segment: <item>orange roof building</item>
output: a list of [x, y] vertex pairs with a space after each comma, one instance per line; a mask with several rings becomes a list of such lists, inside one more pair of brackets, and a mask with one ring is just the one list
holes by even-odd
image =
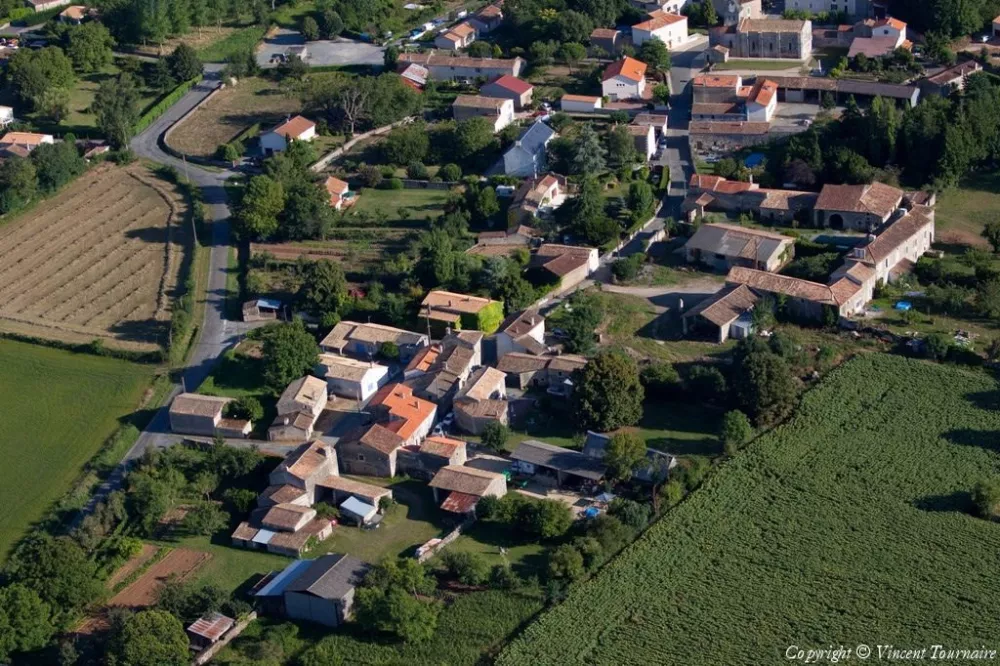
[[621, 77], [629, 81], [638, 82], [644, 79], [647, 69], [647, 65], [643, 62], [628, 56], [625, 56], [620, 60], [608, 65], [603, 74], [603, 82], [617, 77]]
[[402, 384], [389, 384], [380, 389], [370, 401], [369, 406], [383, 418], [388, 418], [388, 422], [382, 424], [385, 428], [394, 432], [404, 441], [404, 445], [415, 445], [430, 431], [437, 411], [436, 405], [415, 396], [411, 388]]

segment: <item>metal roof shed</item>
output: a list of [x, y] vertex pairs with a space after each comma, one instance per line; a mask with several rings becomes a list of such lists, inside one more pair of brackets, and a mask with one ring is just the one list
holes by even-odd
[[524, 440], [511, 455], [513, 459], [522, 463], [526, 463], [530, 466], [539, 467], [554, 471], [560, 484], [564, 482], [567, 475], [594, 482], [600, 481], [606, 473], [606, 466], [596, 460], [577, 451], [563, 448], [535, 440]]
[[377, 508], [374, 506], [361, 501], [352, 495], [340, 505], [341, 511], [345, 512], [360, 524], [368, 524], [377, 513]]

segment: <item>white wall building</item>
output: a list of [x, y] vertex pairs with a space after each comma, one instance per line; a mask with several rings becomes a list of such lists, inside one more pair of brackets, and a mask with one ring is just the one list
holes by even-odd
[[376, 393], [388, 380], [389, 367], [371, 362], [361, 361], [351, 358], [334, 354], [321, 354], [315, 372], [322, 378], [326, 380], [329, 393], [352, 399], [364, 401]]
[[670, 49], [688, 40], [688, 18], [682, 15], [660, 11], [656, 11], [651, 14], [649, 19], [632, 27], [632, 34], [633, 44], [637, 48], [647, 41], [654, 39], [661, 39]]
[[602, 95], [613, 101], [636, 99], [642, 99], [646, 88], [645, 74], [647, 69], [647, 64], [626, 55], [624, 58], [611, 64], [605, 69], [602, 79]]

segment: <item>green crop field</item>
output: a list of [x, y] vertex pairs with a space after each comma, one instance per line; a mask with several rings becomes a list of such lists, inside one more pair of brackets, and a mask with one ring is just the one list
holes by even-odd
[[0, 451], [3, 461], [0, 479], [0, 559], [34, 522], [67, 490], [81, 469], [118, 425], [118, 419], [135, 410], [152, 375], [151, 368], [123, 361], [86, 355], [0, 339]]
[[1000, 386], [986, 374], [874, 353], [844, 364], [807, 395], [794, 420], [762, 437], [723, 466], [699, 489], [592, 579], [573, 588], [564, 602], [547, 612], [509, 644], [496, 662], [503, 666], [573, 664], [780, 664], [791, 644], [802, 648], [888, 644], [917, 648], [937, 644], [955, 648], [978, 648], [1000, 632], [1000, 599], [994, 594], [1000, 526], [969, 515], [969, 492], [978, 479], [998, 473]]

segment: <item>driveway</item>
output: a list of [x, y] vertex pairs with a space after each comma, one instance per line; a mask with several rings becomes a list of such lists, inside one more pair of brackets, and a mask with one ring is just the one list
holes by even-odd
[[363, 65], [381, 67], [384, 63], [384, 47], [364, 42], [342, 38], [331, 40], [320, 40], [307, 43], [300, 32], [282, 28], [264, 40], [257, 49], [257, 62], [261, 68], [274, 68], [278, 64], [272, 61], [273, 55], [283, 55], [290, 46], [306, 46], [307, 51], [305, 61], [311, 67]]

